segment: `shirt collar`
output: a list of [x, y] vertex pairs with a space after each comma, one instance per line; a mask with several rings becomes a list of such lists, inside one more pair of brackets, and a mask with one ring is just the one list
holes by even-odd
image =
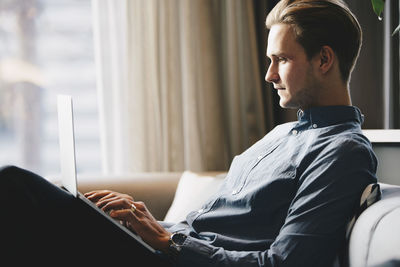
[[324, 127], [332, 125], [349, 121], [355, 121], [361, 125], [364, 121], [364, 116], [358, 108], [354, 106], [323, 106], [319, 107], [315, 107], [304, 110], [300, 110], [297, 112], [298, 120], [299, 124], [306, 124], [316, 128]]

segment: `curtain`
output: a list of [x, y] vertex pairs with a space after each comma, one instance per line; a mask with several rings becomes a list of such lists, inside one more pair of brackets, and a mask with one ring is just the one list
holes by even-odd
[[95, 53], [97, 71], [103, 172], [116, 174], [143, 171], [181, 171], [186, 170], [199, 171], [226, 170], [234, 156], [239, 154], [263, 136], [273, 126], [266, 123], [265, 114], [270, 118], [272, 111], [265, 113], [265, 97], [262, 93], [264, 74], [260, 69], [253, 2], [245, 0], [145, 0], [92, 0], [93, 6]]

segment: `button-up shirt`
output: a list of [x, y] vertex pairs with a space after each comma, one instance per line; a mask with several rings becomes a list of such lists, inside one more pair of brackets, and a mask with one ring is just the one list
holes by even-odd
[[234, 158], [228, 173], [219, 191], [198, 211], [190, 212], [186, 221], [173, 226], [170, 230], [183, 232], [189, 235], [182, 247], [178, 260], [178, 266], [202, 267], [207, 266], [331, 266], [344, 240], [346, 226], [359, 202], [362, 192], [368, 184], [376, 182], [376, 174], [377, 161], [369, 141], [362, 133], [361, 127], [363, 116], [358, 108], [350, 106], [330, 106], [313, 108], [298, 112], [298, 121], [288, 123], [277, 126], [263, 138], [247, 150]]

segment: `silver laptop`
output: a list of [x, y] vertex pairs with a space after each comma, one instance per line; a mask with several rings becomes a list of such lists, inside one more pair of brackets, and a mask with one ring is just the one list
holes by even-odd
[[76, 163], [75, 152], [74, 129], [73, 106], [72, 97], [67, 95], [58, 95], [58, 112], [59, 134], [60, 155], [61, 173], [61, 178], [62, 186], [75, 197], [91, 207], [111, 222], [117, 227], [121, 229], [153, 253], [157, 255], [154, 249], [142, 240], [140, 236], [136, 235], [118, 221], [112, 218], [83, 195], [77, 189], [77, 180]]

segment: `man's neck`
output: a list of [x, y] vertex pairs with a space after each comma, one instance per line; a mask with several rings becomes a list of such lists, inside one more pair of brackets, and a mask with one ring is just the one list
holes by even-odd
[[351, 98], [349, 93], [348, 86], [342, 84], [338, 84], [336, 87], [332, 85], [330, 85], [326, 87], [322, 87], [320, 90], [321, 94], [315, 97], [314, 102], [307, 106], [300, 108], [303, 110], [313, 107], [322, 106], [351, 106], [352, 104]]

